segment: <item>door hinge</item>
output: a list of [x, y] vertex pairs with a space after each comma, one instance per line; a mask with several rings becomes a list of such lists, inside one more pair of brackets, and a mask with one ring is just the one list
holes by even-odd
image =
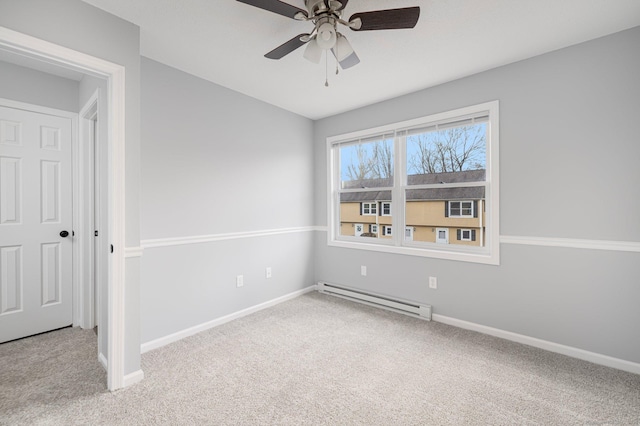
[[95, 230], [94, 232], [94, 236], [97, 237], [98, 235], [98, 230]]
[[114, 248], [112, 244], [111, 243], [110, 248], [111, 253], [115, 252], [114, 251]]

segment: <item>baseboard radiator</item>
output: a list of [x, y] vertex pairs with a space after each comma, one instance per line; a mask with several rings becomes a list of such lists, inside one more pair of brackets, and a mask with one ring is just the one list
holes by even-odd
[[331, 295], [367, 305], [392, 311], [430, 321], [432, 310], [431, 305], [424, 304], [391, 298], [345, 287], [318, 281], [317, 288], [320, 293]]

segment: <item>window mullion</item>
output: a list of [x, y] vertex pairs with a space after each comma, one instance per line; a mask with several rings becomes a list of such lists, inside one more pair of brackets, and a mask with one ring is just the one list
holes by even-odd
[[394, 166], [396, 171], [394, 181], [392, 209], [392, 220], [395, 230], [393, 239], [396, 246], [402, 246], [405, 233], [405, 193], [404, 189], [407, 185], [406, 166], [406, 136], [405, 132], [395, 132], [394, 137]]

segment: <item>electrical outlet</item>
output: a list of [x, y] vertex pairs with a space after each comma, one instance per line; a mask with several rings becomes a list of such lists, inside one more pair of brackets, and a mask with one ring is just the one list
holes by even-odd
[[365, 266], [361, 266], [361, 274], [362, 276], [366, 276], [367, 274], [367, 267]]
[[265, 271], [265, 275], [266, 279], [270, 279], [272, 276], [272, 269], [271, 267], [267, 267]]
[[237, 287], [241, 287], [245, 284], [244, 283], [243, 275], [237, 275], [236, 280], [236, 285]]
[[429, 279], [429, 288], [433, 289], [437, 289], [437, 277], [434, 277], [430, 276]]

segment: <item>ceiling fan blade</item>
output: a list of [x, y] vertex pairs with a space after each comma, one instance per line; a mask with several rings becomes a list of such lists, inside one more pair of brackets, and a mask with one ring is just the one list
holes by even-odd
[[417, 23], [420, 13], [420, 7], [416, 7], [382, 10], [358, 13], [354, 14], [349, 20], [350, 24], [358, 20], [362, 23], [359, 27], [355, 26], [350, 27], [353, 31], [359, 31], [393, 29], [400, 29], [413, 28]]
[[346, 6], [349, 0], [335, 0], [341, 3], [341, 5], [340, 7], [335, 9], [335, 11], [339, 11], [343, 10]]
[[299, 34], [271, 51], [264, 55], [266, 58], [273, 59], [280, 59], [308, 42], [300, 40], [304, 36], [309, 36], [309, 34]]
[[302, 13], [305, 17], [308, 16], [307, 11], [296, 7], [284, 2], [277, 0], [237, 0], [237, 1], [265, 10], [285, 16], [294, 19], [298, 13]]

